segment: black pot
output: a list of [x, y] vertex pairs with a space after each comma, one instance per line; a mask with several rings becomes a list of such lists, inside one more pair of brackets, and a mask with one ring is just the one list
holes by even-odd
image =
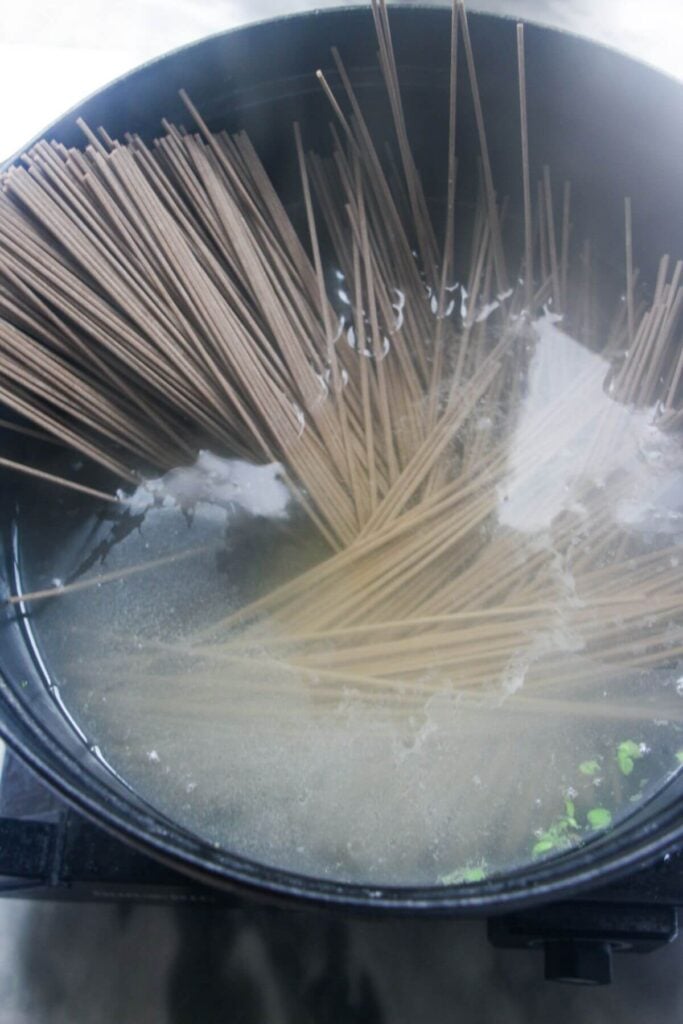
[[[459, 914], [491, 913], [567, 895], [646, 865], [683, 838], [682, 779], [678, 778], [615, 830], [555, 859], [469, 886], [381, 889], [333, 883], [271, 869], [215, 848], [152, 809], [114, 775], [66, 715], [22, 616], [7, 607], [0, 609], [0, 731], [16, 752], [64, 798], [108, 829], [161, 860], [208, 884], [347, 908]], [[683, 162], [683, 86], [620, 55], [566, 35], [529, 26], [526, 44], [532, 167], [550, 163], [558, 180], [569, 178], [583, 201], [574, 218], [577, 235], [588, 224], [603, 253], [623, 252], [623, 196], [633, 197], [636, 261], [647, 281], [661, 253], [683, 250], [683, 205], [679, 196]], [[331, 68], [330, 46], [337, 45], [350, 68], [369, 121], [381, 130], [388, 117], [375, 55], [376, 43], [369, 10], [350, 9], [293, 17], [249, 27], [204, 40], [143, 67], [96, 94], [49, 128], [45, 134], [70, 146], [84, 143], [75, 118], [80, 115], [93, 127], [103, 124], [113, 137], [132, 130], [149, 139], [158, 132], [162, 116], [182, 122], [185, 116], [177, 91], [185, 87], [213, 130], [246, 128], [285, 200], [296, 210], [299, 178], [292, 172], [292, 121], [301, 121], [310, 147], [328, 149], [330, 109], [315, 78], [316, 67]], [[412, 142], [429, 196], [443, 196], [448, 78], [449, 13], [442, 9], [399, 7], [390, 16]], [[515, 37], [512, 21], [474, 14], [470, 22], [497, 190], [521, 204]], [[458, 132], [460, 199], [473, 195], [478, 148], [468, 86], [463, 70]], [[16, 583], [18, 546], [15, 506], [16, 480], [5, 478], [0, 505], [3, 589]], [[3, 452], [28, 444], [7, 433], [2, 439]]]

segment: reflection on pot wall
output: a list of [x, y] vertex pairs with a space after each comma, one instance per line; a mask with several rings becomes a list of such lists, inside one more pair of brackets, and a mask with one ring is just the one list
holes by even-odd
[[[306, 10], [360, 5], [358, 0], [226, 0], [119, 0], [115, 3], [99, 0], [28, 0], [3, 12], [3, 29], [0, 44], [0, 90], [13, 101], [5, 107], [0, 128], [0, 159], [4, 159], [80, 99], [141, 63], [204, 36], [253, 21]], [[680, 40], [683, 29], [683, 7], [674, 0], [651, 0], [646, 5], [634, 0], [491, 0], [472, 0], [471, 9], [533, 20], [593, 38], [643, 59], [678, 77], [683, 77]], [[26, 76], [26, 67], [38, 68], [41, 73]], [[395, 0], [394, 6], [404, 5], [406, 0]], [[446, 6], [450, 0], [435, 0]]]

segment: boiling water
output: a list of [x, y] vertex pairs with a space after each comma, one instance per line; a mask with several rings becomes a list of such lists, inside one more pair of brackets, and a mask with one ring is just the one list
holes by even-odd
[[[278, 466], [256, 466], [203, 453], [197, 462], [139, 488], [119, 509], [51, 492], [49, 503], [22, 509], [20, 521], [26, 591], [107, 575], [106, 581], [33, 605], [32, 625], [70, 714], [117, 772], [144, 798], [198, 835], [254, 860], [309, 875], [362, 883], [408, 885], [478, 879], [579, 844], [620, 819], [669, 779], [682, 759], [683, 665], [680, 658], [683, 630], [675, 613], [651, 619], [672, 651], [608, 674], [589, 646], [591, 621], [575, 615], [586, 605], [567, 554], [556, 557], [552, 623], [526, 633], [517, 651], [484, 681], [472, 687], [467, 658], [423, 675], [419, 699], [408, 701], [400, 686], [369, 693], [349, 679], [330, 691], [316, 674], [291, 668], [276, 619], [265, 613], [255, 630], [223, 619], [329, 556], [325, 545], [289, 493]], [[676, 571], [683, 501], [679, 443], [657, 430], [648, 411], [633, 412], [612, 401], [602, 385], [609, 367], [544, 317], [536, 327], [536, 341], [513, 429], [507, 439], [507, 466], [485, 540], [512, 539], [525, 559], [539, 552], [553, 554], [557, 521], [573, 516], [571, 545], [579, 552], [585, 536], [586, 485], [600, 492], [611, 523], [627, 531], [641, 553], [666, 551], [667, 564]], [[551, 459], [544, 455], [536, 424], [544, 409], [562, 402], [566, 436], [554, 436]], [[604, 409], [618, 443], [601, 452], [594, 434], [577, 429], [588, 413]], [[615, 646], [628, 647], [631, 627], [615, 592]], [[607, 548], [591, 570], [609, 564], [615, 554]], [[492, 427], [489, 412], [475, 426], [484, 433]], [[615, 471], [621, 484], [610, 491]]]

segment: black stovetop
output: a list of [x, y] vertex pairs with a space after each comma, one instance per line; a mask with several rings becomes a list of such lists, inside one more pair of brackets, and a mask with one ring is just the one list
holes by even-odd
[[[35, 900], [97, 902], [139, 905], [214, 907], [278, 920], [278, 927], [288, 920], [300, 927], [312, 912], [280, 908], [203, 886], [119, 841], [62, 803], [8, 752], [0, 779], [0, 894]], [[683, 906], [683, 851], [671, 853], [655, 866], [609, 886], [569, 900], [488, 920], [488, 941], [500, 949], [545, 949], [545, 974], [549, 979], [599, 983], [609, 980], [612, 952], [649, 953], [671, 942], [677, 933], [677, 906]]]

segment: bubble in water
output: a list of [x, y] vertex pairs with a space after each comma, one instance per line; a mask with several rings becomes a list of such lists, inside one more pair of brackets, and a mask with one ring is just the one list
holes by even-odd
[[344, 329], [346, 325], [346, 320], [344, 316], [340, 316], [338, 323], [337, 330], [336, 334], [332, 340], [335, 345], [339, 340], [344, 332]]

